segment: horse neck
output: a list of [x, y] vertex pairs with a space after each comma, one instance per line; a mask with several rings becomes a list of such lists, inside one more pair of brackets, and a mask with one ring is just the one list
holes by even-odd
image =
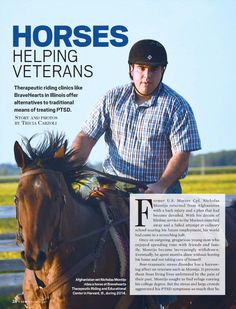
[[79, 235], [83, 235], [97, 229], [103, 225], [103, 220], [102, 216], [98, 215], [95, 211], [91, 206], [87, 205], [85, 200], [77, 200], [69, 191], [67, 187], [63, 188], [66, 200], [66, 203], [63, 211], [62, 230], [63, 238], [70, 239], [78, 237]]
[[71, 264], [94, 251], [101, 236], [101, 232], [95, 233], [95, 235], [83, 238], [86, 235], [100, 228], [104, 225], [103, 218], [96, 213], [92, 208], [84, 203], [77, 201], [70, 193], [68, 189], [63, 188], [63, 194], [64, 194], [66, 203], [61, 214], [62, 217], [58, 238], [60, 245], [49, 256], [45, 263], [43, 270], [38, 272], [37, 273], [42, 280], [46, 282], [55, 268], [60, 272], [61, 267], [64, 267], [68, 260]]

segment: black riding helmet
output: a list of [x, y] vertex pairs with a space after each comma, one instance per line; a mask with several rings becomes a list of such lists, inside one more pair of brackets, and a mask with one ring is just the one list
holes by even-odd
[[168, 63], [167, 58], [167, 54], [165, 49], [163, 45], [157, 41], [149, 39], [144, 39], [146, 40], [141, 40], [135, 43], [132, 47], [129, 54], [128, 63], [131, 64], [137, 64], [155, 66], [161, 65], [166, 67], [167, 63]]

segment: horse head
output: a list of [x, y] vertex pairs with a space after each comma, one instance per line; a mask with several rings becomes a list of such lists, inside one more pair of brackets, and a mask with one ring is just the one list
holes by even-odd
[[[14, 148], [15, 159], [22, 172], [15, 197], [16, 210], [16, 214], [19, 228], [19, 232], [24, 246], [24, 251], [20, 252], [26, 267], [33, 270], [38, 270], [42, 268], [49, 252], [53, 249], [60, 237], [60, 230], [63, 218], [62, 217], [63, 208], [65, 205], [65, 196], [63, 192], [64, 182], [64, 178], [61, 172], [46, 168], [40, 165], [36, 159], [32, 160], [22, 149], [18, 142], [16, 142]], [[64, 155], [66, 144], [54, 152], [54, 158], [58, 159]]]

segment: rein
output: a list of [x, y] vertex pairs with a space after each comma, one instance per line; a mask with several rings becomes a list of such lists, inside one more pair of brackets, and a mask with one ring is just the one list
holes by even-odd
[[129, 217], [128, 217], [118, 220], [113, 222], [113, 221], [106, 223], [105, 226], [90, 232], [81, 236], [74, 238], [70, 240], [64, 240], [58, 243], [59, 246], [62, 244], [72, 243], [89, 237], [97, 234], [106, 230], [107, 228], [109, 231], [110, 227], [119, 225], [120, 224], [127, 222], [129, 219]]
[[100, 171], [90, 167], [86, 167], [88, 171], [89, 171], [93, 173], [98, 174], [107, 178], [114, 181], [130, 184], [136, 186], [140, 188], [147, 189], [147, 184], [151, 183], [149, 182], [142, 182], [132, 179], [119, 176], [110, 174], [103, 172]]

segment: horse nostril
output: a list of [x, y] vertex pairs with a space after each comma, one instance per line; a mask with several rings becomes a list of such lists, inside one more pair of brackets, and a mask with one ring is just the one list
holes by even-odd
[[21, 257], [24, 261], [26, 259], [25, 256], [25, 251], [21, 251]]
[[42, 251], [40, 251], [37, 258], [36, 262], [37, 264], [41, 264], [42, 265], [46, 259], [46, 254]]
[[40, 251], [35, 260], [31, 256], [26, 254], [25, 251], [22, 251], [21, 253], [21, 257], [24, 262], [24, 263], [27, 268], [36, 270], [41, 269], [42, 266], [46, 259], [46, 254], [42, 251]]

